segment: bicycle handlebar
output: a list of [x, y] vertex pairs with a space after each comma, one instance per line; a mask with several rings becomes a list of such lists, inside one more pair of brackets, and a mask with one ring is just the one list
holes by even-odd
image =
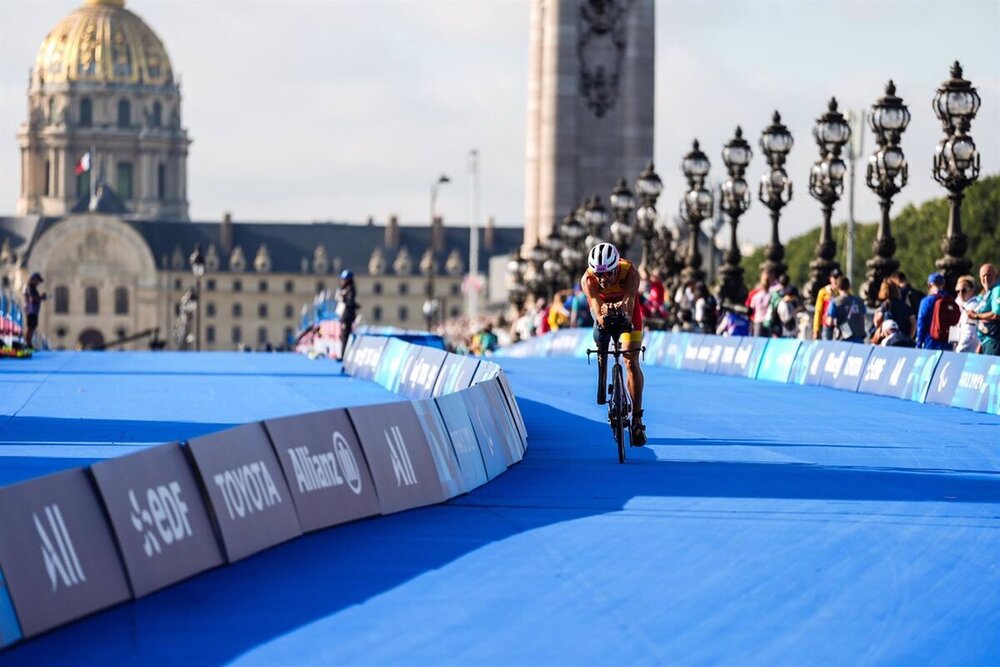
[[613, 350], [593, 350], [588, 348], [586, 351], [587, 355], [588, 365], [590, 362], [590, 354], [605, 355], [611, 355], [617, 358], [624, 355], [631, 354], [641, 353], [644, 361], [644, 353], [646, 350], [646, 346], [641, 346], [640, 348], [627, 350], [621, 350], [617, 349]]

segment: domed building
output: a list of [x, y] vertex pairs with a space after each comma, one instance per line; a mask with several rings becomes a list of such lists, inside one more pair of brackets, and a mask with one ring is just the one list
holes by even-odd
[[[61, 21], [42, 42], [31, 75], [28, 96], [28, 118], [17, 133], [22, 155], [22, 176], [17, 214], [55, 216], [88, 209], [93, 185], [108, 185], [128, 212], [150, 219], [186, 220], [188, 216], [186, 161], [190, 141], [181, 123], [181, 96], [166, 49], [160, 39], [140, 17], [125, 8], [125, 0], [86, 0], [82, 6]], [[84, 156], [89, 154], [90, 170], [77, 169]]]

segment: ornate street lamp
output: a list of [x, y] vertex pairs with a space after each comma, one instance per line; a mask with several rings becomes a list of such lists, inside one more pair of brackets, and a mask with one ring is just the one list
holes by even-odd
[[560, 259], [569, 279], [582, 275], [587, 259], [587, 249], [583, 248], [586, 232], [582, 223], [572, 214], [565, 217], [560, 228], [560, 233], [564, 241], [564, 246], [560, 254]]
[[544, 263], [548, 257], [548, 253], [545, 248], [540, 242], [536, 242], [535, 246], [530, 250], [527, 259], [528, 264], [524, 274], [524, 281], [532, 297], [536, 299], [544, 294], [546, 290], [546, 284], [544, 272]]
[[786, 127], [782, 124], [779, 112], [775, 110], [771, 124], [763, 132], [758, 142], [770, 169], [761, 178], [758, 193], [758, 200], [770, 209], [772, 228], [771, 241], [766, 250], [766, 259], [760, 268], [768, 271], [776, 278], [788, 270], [783, 262], [784, 248], [780, 242], [778, 229], [781, 209], [791, 201], [793, 194], [792, 183], [783, 166], [785, 160], [793, 145], [793, 137]]
[[651, 243], [656, 233], [657, 212], [655, 206], [657, 200], [663, 189], [662, 181], [654, 169], [653, 161], [650, 161], [638, 178], [635, 184], [635, 188], [640, 198], [641, 205], [636, 212], [636, 228], [642, 239], [642, 252], [640, 264], [640, 268], [647, 269], [651, 257]]
[[620, 253], [626, 252], [633, 240], [634, 232], [630, 219], [631, 213], [636, 207], [636, 201], [632, 192], [628, 187], [623, 177], [611, 192], [610, 203], [615, 215], [615, 222], [610, 225], [611, 242], [618, 248]]
[[689, 228], [689, 245], [686, 265], [682, 273], [683, 280], [705, 281], [705, 273], [701, 270], [702, 258], [699, 248], [700, 223], [713, 215], [713, 195], [704, 187], [706, 178], [710, 168], [710, 163], [707, 157], [700, 149], [698, 140], [694, 140], [691, 151], [683, 157], [681, 168], [688, 182], [689, 189], [680, 202], [680, 216]]
[[524, 282], [525, 274], [527, 270], [528, 262], [522, 257], [520, 247], [516, 253], [507, 263], [507, 277], [508, 297], [510, 302], [516, 309], [518, 313], [523, 306], [527, 296], [527, 291]]
[[952, 66], [950, 79], [942, 84], [935, 95], [933, 107], [937, 116], [941, 120], [946, 137], [938, 145], [933, 162], [934, 179], [948, 190], [950, 206], [947, 232], [940, 245], [945, 255], [935, 263], [944, 275], [946, 289], [954, 294], [956, 279], [971, 272], [972, 261], [964, 256], [968, 246], [968, 240], [961, 227], [961, 205], [964, 190], [979, 177], [980, 159], [974, 142], [968, 133], [981, 103], [981, 98], [971, 83], [963, 78], [961, 65], [957, 60]]
[[195, 278], [195, 300], [196, 306], [195, 329], [195, 351], [200, 351], [201, 327], [201, 280], [205, 272], [206, 264], [200, 248], [200, 244], [196, 244], [189, 260], [193, 274]]
[[[582, 222], [586, 232], [586, 236], [583, 242], [585, 252], [589, 252], [592, 247], [603, 241], [605, 232], [605, 226], [610, 218], [608, 212], [601, 202], [600, 197], [595, 193], [592, 198], [584, 204], [581, 216], [578, 221]], [[614, 207], [614, 193], [611, 200]]]
[[550, 302], [561, 284], [565, 282], [565, 276], [563, 267], [561, 263], [561, 253], [565, 246], [565, 244], [557, 229], [554, 228], [546, 239], [545, 248], [547, 255], [543, 263], [543, 274], [548, 286], [548, 296]]
[[752, 156], [752, 151], [748, 142], [743, 139], [741, 127], [737, 126], [734, 137], [725, 146], [722, 152], [722, 157], [727, 169], [728, 177], [723, 183], [721, 189], [721, 208], [728, 217], [730, 224], [730, 238], [729, 249], [724, 258], [725, 263], [720, 270], [719, 293], [721, 301], [735, 304], [744, 303], [747, 291], [743, 277], [744, 270], [740, 265], [742, 259], [737, 240], [737, 229], [740, 217], [749, 207], [752, 200], [749, 186], [743, 176]]
[[896, 244], [892, 236], [889, 213], [893, 197], [907, 184], [908, 166], [899, 144], [901, 135], [908, 125], [911, 115], [901, 98], [897, 97], [894, 83], [890, 79], [885, 90], [885, 95], [872, 106], [869, 118], [870, 127], [875, 135], [878, 148], [869, 159], [866, 177], [867, 186], [878, 195], [880, 200], [881, 216], [876, 238], [873, 244], [874, 257], [867, 261], [868, 270], [862, 292], [870, 306], [876, 305], [879, 288], [883, 281], [900, 266], [894, 256]]
[[841, 267], [835, 260], [836, 244], [832, 234], [832, 214], [834, 205], [843, 194], [846, 165], [840, 157], [841, 150], [850, 139], [851, 131], [849, 123], [837, 109], [837, 100], [831, 97], [827, 112], [817, 119], [812, 133], [819, 147], [820, 159], [814, 164], [810, 173], [809, 188], [810, 195], [822, 203], [823, 223], [820, 240], [816, 248], [816, 257], [810, 264], [811, 276], [805, 287], [806, 297], [810, 303], [814, 302], [820, 289], [828, 284], [830, 272]]
[[427, 322], [427, 330], [431, 329], [433, 318], [437, 311], [438, 305], [434, 293], [434, 274], [436, 270], [436, 263], [434, 237], [434, 225], [436, 218], [436, 202], [438, 190], [440, 186], [451, 182], [447, 175], [441, 174], [431, 187], [430, 200], [430, 220], [428, 232], [428, 245], [427, 252], [423, 259], [421, 268], [426, 270], [425, 301], [422, 308]]

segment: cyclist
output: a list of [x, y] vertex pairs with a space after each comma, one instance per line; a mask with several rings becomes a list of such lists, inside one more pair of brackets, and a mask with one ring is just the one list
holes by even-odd
[[[589, 267], [581, 279], [581, 285], [595, 320], [594, 339], [601, 351], [607, 351], [613, 334], [621, 341], [623, 350], [637, 350], [641, 347], [642, 335], [642, 315], [638, 296], [640, 280], [638, 272], [629, 261], [621, 259], [618, 249], [610, 243], [599, 243], [591, 249], [588, 259]], [[638, 353], [625, 355], [625, 364], [628, 377], [628, 388], [633, 401], [632, 446], [643, 446], [647, 440], [642, 419], [642, 395], [644, 380], [640, 366]], [[599, 387], [606, 388], [606, 356], [599, 354]], [[602, 389], [599, 394], [598, 402], [603, 405], [605, 393]]]

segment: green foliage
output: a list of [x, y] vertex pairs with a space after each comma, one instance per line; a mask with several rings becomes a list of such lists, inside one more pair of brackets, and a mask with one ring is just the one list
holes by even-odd
[[[907, 205], [890, 222], [897, 246], [895, 257], [900, 263], [900, 267], [916, 285], [920, 285], [928, 274], [935, 270], [935, 261], [944, 255], [940, 245], [947, 229], [949, 203], [946, 197], [928, 201], [919, 206]], [[993, 175], [980, 179], [966, 190], [962, 205], [962, 227], [969, 240], [969, 248], [966, 254], [973, 261], [973, 275], [984, 262], [1000, 263], [1000, 175]], [[787, 241], [785, 258], [792, 284], [802, 286], [807, 282], [809, 275], [809, 262], [814, 259], [820, 231], [820, 227]], [[877, 223], [856, 224], [855, 249], [855, 283], [859, 285], [864, 281], [865, 263], [873, 255], [872, 246], [877, 230]], [[742, 261], [747, 280], [754, 281], [759, 275], [759, 266], [764, 260], [765, 248], [761, 247]], [[846, 269], [846, 222], [834, 226], [834, 236], [837, 242], [837, 260]]]

